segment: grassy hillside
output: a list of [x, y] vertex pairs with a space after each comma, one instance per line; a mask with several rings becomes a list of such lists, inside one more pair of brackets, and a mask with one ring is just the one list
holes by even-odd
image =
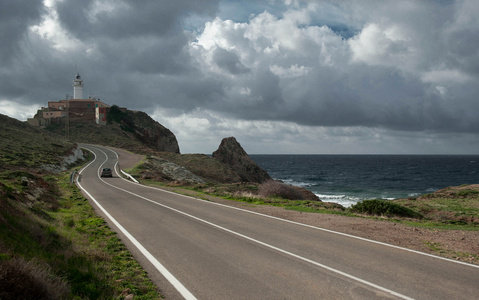
[[56, 164], [61, 162], [63, 156], [68, 155], [74, 147], [73, 143], [64, 140], [58, 136], [34, 127], [4, 115], [0, 115], [0, 170], [13, 169], [19, 169], [38, 168], [42, 165], [51, 164]]
[[448, 187], [430, 194], [426, 194], [416, 198], [394, 200], [393, 202], [412, 209], [421, 214], [429, 221], [430, 226], [458, 229], [463, 228], [469, 230], [479, 230], [479, 184], [466, 185], [455, 187]]
[[[116, 123], [106, 126], [99, 126], [93, 123], [77, 122], [71, 122], [69, 132], [69, 139], [78, 143], [85, 143], [102, 145], [107, 146], [112, 146], [125, 149], [139, 153], [151, 153], [153, 150], [134, 137], [134, 135], [130, 132], [123, 130], [120, 125]], [[52, 124], [46, 128], [48, 132], [51, 132], [55, 134], [65, 136], [65, 125]]]
[[55, 135], [0, 114], [0, 299], [123, 299], [129, 295], [135, 295], [135, 299], [160, 299], [157, 289], [118, 238], [95, 213], [88, 200], [83, 197], [76, 186], [69, 184], [69, 172], [54, 174], [45, 171], [41, 166], [47, 164], [58, 164], [69, 154], [75, 145]]
[[[112, 106], [110, 111], [107, 115], [107, 125], [100, 126], [92, 122], [78, 121], [70, 121], [68, 129], [68, 135], [70, 140], [80, 143], [86, 143], [117, 147], [144, 154], [160, 151], [179, 153], [179, 147], [175, 136], [171, 131], [155, 121], [145, 113], [120, 109], [116, 106]], [[65, 124], [54, 123], [46, 127], [47, 131], [66, 137], [66, 131]]]

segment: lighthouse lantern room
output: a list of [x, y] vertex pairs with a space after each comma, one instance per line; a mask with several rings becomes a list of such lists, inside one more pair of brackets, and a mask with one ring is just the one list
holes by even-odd
[[83, 99], [82, 91], [83, 85], [83, 79], [82, 81], [80, 74], [79, 76], [78, 72], [73, 81], [74, 92], [73, 99]]

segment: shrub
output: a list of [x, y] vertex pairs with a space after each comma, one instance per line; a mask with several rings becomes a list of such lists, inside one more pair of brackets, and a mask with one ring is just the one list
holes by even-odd
[[479, 191], [475, 190], [465, 189], [466, 190], [461, 190], [456, 193], [457, 196], [462, 197], [474, 197], [478, 195], [479, 193]]
[[304, 200], [303, 194], [299, 192], [296, 188], [290, 185], [278, 181], [270, 180], [260, 185], [259, 190], [259, 195], [264, 198], [271, 198], [278, 197], [291, 200]]
[[69, 287], [65, 280], [54, 275], [52, 271], [48, 265], [39, 263], [32, 261], [27, 261], [21, 258], [13, 258], [0, 261], [0, 299], [66, 299], [69, 292]]
[[385, 200], [374, 199], [372, 200], [365, 200], [351, 206], [350, 210], [353, 212], [369, 214], [370, 215], [388, 216], [389, 217], [395, 216], [400, 217], [419, 218], [423, 218], [422, 215], [410, 209], [389, 201]]

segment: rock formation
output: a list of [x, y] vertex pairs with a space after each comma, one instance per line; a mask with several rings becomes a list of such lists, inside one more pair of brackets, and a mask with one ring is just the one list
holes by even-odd
[[128, 115], [132, 118], [133, 122], [132, 126], [135, 134], [139, 140], [153, 148], [159, 151], [178, 153], [180, 153], [179, 146], [176, 137], [170, 130], [159, 123], [155, 121], [147, 114], [143, 112], [135, 111], [137, 112], [128, 111]]
[[170, 130], [154, 120], [146, 113], [139, 111], [132, 111], [118, 107], [113, 105], [107, 115], [108, 124], [116, 123], [120, 124], [122, 130], [128, 133], [132, 133], [134, 137], [146, 145], [156, 150], [165, 152], [180, 153], [180, 151], [176, 137]]
[[243, 182], [249, 182], [262, 183], [272, 179], [267, 172], [259, 167], [248, 155], [234, 137], [230, 137], [223, 139], [219, 147], [212, 155], [215, 158], [225, 164], [230, 166], [239, 176]]

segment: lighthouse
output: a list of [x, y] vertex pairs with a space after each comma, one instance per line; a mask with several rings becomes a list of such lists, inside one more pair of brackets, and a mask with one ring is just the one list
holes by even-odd
[[74, 80], [73, 81], [74, 92], [73, 99], [83, 99], [82, 92], [83, 84], [83, 80], [82, 80], [80, 75], [77, 73]]

